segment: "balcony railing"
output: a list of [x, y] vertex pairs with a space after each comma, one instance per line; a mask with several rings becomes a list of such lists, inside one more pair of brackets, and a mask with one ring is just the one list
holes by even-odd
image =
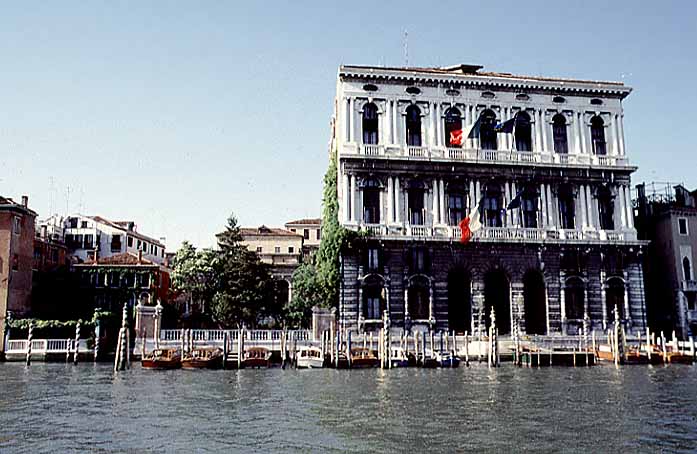
[[563, 154], [548, 152], [531, 152], [500, 150], [489, 150], [465, 148], [448, 148], [421, 146], [382, 145], [362, 144], [345, 144], [341, 154], [348, 155], [356, 155], [418, 159], [443, 159], [457, 161], [482, 162], [536, 164], [591, 165], [608, 167], [625, 166], [629, 165], [625, 156], [602, 156], [582, 154]]
[[[485, 241], [537, 242], [550, 241], [619, 242], [636, 241], [636, 233], [628, 231], [579, 230], [548, 228], [495, 227], [485, 227], [475, 233], [474, 238]], [[441, 225], [432, 226], [420, 225], [408, 225], [360, 224], [346, 226], [350, 228], [367, 230], [372, 236], [394, 238], [426, 238], [446, 240], [451, 239], [459, 239], [461, 235], [460, 227]], [[693, 286], [697, 291], [697, 283], [690, 281]]]

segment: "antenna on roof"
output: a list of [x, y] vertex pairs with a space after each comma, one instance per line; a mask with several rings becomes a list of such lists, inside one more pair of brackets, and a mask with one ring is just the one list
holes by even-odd
[[404, 33], [404, 51], [405, 63], [405, 67], [409, 67], [409, 62], [408, 43], [408, 32], [405, 28]]

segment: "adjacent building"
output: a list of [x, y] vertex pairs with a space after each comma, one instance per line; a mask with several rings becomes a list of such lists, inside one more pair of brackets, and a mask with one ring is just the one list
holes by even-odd
[[95, 257], [95, 252], [101, 258], [109, 257], [126, 253], [137, 256], [141, 254], [147, 260], [159, 265], [164, 263], [165, 253], [165, 245], [160, 241], [138, 232], [134, 221], [112, 221], [100, 216], [92, 216], [74, 215], [66, 218], [63, 224], [63, 232], [65, 244], [78, 262], [84, 262]]
[[[353, 330], [375, 330], [386, 311], [393, 326], [422, 330], [450, 330], [475, 332], [489, 325], [493, 307], [500, 333], [509, 334], [515, 325], [524, 333], [540, 335], [569, 334], [606, 329], [613, 320], [615, 306], [628, 333], [645, 330], [646, 317], [642, 263], [646, 241], [637, 240], [630, 194], [630, 176], [637, 168], [630, 163], [624, 137], [622, 101], [632, 92], [624, 83], [516, 75], [484, 71], [481, 66], [461, 65], [442, 68], [394, 68], [363, 66], [339, 67], [330, 148], [338, 164], [339, 222], [348, 229], [370, 231], [370, 238], [361, 248], [344, 251], [341, 258], [340, 324]], [[458, 224], [480, 200], [483, 227], [468, 244], [461, 244]], [[505, 209], [517, 195], [520, 202], [512, 209]]]
[[674, 329], [683, 338], [697, 335], [697, 278], [695, 274], [695, 261], [697, 250], [697, 190], [690, 191], [681, 185], [657, 184], [653, 183], [649, 185], [642, 184], [637, 186], [637, 215], [636, 222], [640, 238], [651, 241], [645, 263], [649, 322], [654, 330], [668, 333]]
[[[23, 196], [20, 204], [9, 198], [0, 196], [0, 339], [4, 339], [6, 319], [9, 315], [16, 318], [25, 315], [30, 311], [31, 302], [32, 276], [36, 213], [28, 207], [28, 197]], [[3, 349], [4, 342], [0, 342], [0, 349]]]
[[317, 218], [310, 219], [303, 219], [287, 222], [284, 227], [287, 231], [303, 235], [303, 254], [306, 258], [312, 256], [319, 248], [321, 241], [321, 219]]

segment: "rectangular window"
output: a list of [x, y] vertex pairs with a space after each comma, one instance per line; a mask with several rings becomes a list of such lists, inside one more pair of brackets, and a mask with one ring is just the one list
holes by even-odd
[[262, 253], [263, 249], [261, 246], [257, 246], [256, 248], [256, 252], [258, 253]]
[[413, 272], [426, 272], [426, 253], [425, 249], [421, 248], [413, 248], [412, 251], [412, 264]]
[[86, 221], [82, 221], [81, 224], [81, 228], [88, 228], [88, 222]]
[[409, 219], [411, 225], [423, 225], [424, 223], [425, 212], [424, 211], [424, 189], [415, 189], [413, 188], [408, 190], [408, 201]]
[[368, 267], [369, 271], [374, 271], [378, 270], [379, 266], [379, 253], [378, 249], [372, 248], [368, 250]]
[[13, 216], [13, 233], [17, 235], [21, 234], [21, 219], [19, 216], [15, 216], [14, 218]]
[[366, 319], [376, 320], [381, 318], [380, 309], [380, 297], [368, 297], [366, 300], [366, 312], [367, 310]]
[[321, 239], [321, 229], [317, 229], [316, 232], [316, 239], [319, 240]]
[[70, 229], [71, 228], [77, 228], [78, 226], [78, 219], [73, 217], [70, 217], [68, 221]]
[[296, 233], [296, 229], [295, 228], [291, 228], [290, 231], [294, 233]]
[[308, 240], [310, 236], [309, 235], [309, 229], [304, 229], [304, 239]]
[[85, 235], [84, 238], [84, 247], [85, 249], [89, 249], [93, 248], [94, 244], [94, 236], [92, 235]]
[[363, 189], [363, 219], [366, 224], [380, 224], [380, 189], [371, 187]]
[[111, 239], [111, 252], [120, 252], [121, 250], [122, 243], [121, 242], [121, 235], [113, 235]]
[[294, 247], [290, 246], [289, 248], [288, 246], [288, 252], [289, 254], [293, 254], [294, 252]]
[[678, 226], [679, 234], [682, 235], [687, 235], [689, 234], [688, 229], [688, 225], [687, 218], [678, 218]]
[[276, 254], [280, 254], [281, 252], [281, 247], [279, 246], [275, 246], [274, 251]]
[[128, 236], [127, 239], [128, 248], [129, 247], [133, 247], [133, 237]]
[[461, 194], [450, 194], [448, 197], [449, 217], [449, 221], [451, 226], [456, 226], [466, 217], [465, 204], [465, 196]]

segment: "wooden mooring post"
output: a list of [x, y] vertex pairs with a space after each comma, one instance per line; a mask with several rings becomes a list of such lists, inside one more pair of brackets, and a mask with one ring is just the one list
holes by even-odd
[[34, 326], [32, 321], [29, 324], [27, 338], [27, 343], [26, 364], [27, 366], [31, 365], [32, 346], [33, 340], [33, 330]]
[[97, 362], [99, 357], [100, 337], [100, 322], [99, 318], [95, 316], [94, 318], [95, 320], [94, 334], [95, 338], [94, 345], [94, 359], [93, 357], [94, 362]]
[[489, 348], [488, 363], [489, 367], [498, 367], [499, 363], [498, 344], [496, 322], [495, 311], [492, 306], [491, 313], [491, 324], [489, 330]]
[[238, 328], [237, 351], [237, 368], [240, 369], [242, 368], [244, 352], [244, 328]]
[[229, 350], [228, 345], [229, 339], [228, 332], [226, 329], [223, 333], [223, 356], [222, 365], [223, 369], [227, 369], [227, 365]]
[[80, 335], [81, 324], [79, 320], [78, 320], [76, 324], [75, 334], [74, 349], [73, 360], [73, 364], [77, 364], [78, 362], [79, 349]]
[[465, 331], [464, 336], [465, 357], [465, 365], [469, 366], [469, 338], [468, 331]]
[[114, 371], [124, 370], [130, 367], [130, 363], [128, 323], [127, 321], [128, 313], [127, 303], [125, 303], [123, 307], [122, 316], [122, 326], [120, 330], [119, 335], [115, 360], [115, 364]]

